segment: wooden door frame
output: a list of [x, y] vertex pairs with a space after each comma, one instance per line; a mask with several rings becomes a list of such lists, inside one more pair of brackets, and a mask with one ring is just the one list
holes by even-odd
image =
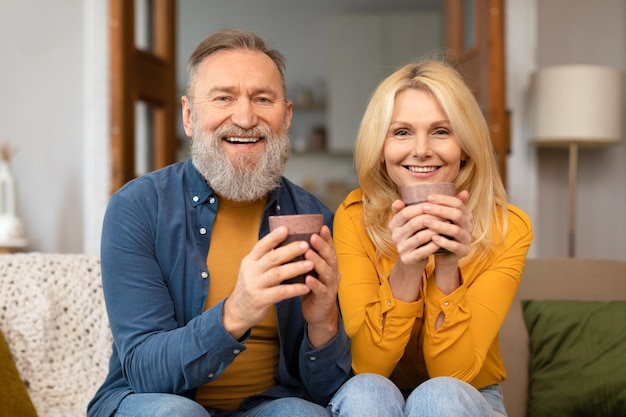
[[135, 43], [135, 0], [109, 0], [110, 32], [110, 130], [111, 174], [110, 193], [114, 192], [136, 176], [135, 163], [135, 104], [140, 101], [147, 103], [153, 111], [152, 139], [153, 157], [151, 165], [155, 170], [176, 161], [177, 141], [175, 132], [176, 108], [176, 27], [175, 22], [176, 0], [151, 0], [152, 14], [149, 18], [151, 27], [152, 51], [139, 50]]
[[445, 7], [446, 34], [445, 39], [446, 45], [450, 52], [449, 60], [461, 68], [485, 115], [503, 183], [506, 187], [507, 165], [507, 157], [510, 151], [510, 116], [506, 104], [505, 31], [504, 23], [505, 0], [475, 0], [476, 7], [484, 12], [476, 11], [474, 15], [474, 35], [475, 43], [469, 48], [464, 48], [463, 0], [446, 0]]

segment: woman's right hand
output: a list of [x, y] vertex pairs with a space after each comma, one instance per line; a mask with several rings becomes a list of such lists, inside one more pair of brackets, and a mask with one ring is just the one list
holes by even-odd
[[425, 223], [429, 219], [435, 219], [435, 217], [424, 213], [423, 204], [411, 205], [407, 205], [401, 200], [395, 200], [391, 207], [394, 215], [388, 225], [391, 235], [392, 240], [396, 247], [398, 252], [398, 261], [405, 265], [409, 265], [423, 269], [427, 262], [429, 256], [440, 248], [432, 242], [432, 238], [436, 233], [428, 228]]
[[424, 270], [428, 261], [428, 257], [437, 250], [438, 246], [431, 242], [432, 238], [436, 233], [430, 230], [425, 226], [424, 221], [434, 216], [425, 214], [419, 204], [407, 206], [402, 200], [396, 200], [392, 205], [393, 216], [388, 225], [392, 240], [398, 252], [398, 257], [389, 277], [389, 283], [395, 298], [407, 302], [414, 302], [419, 298], [421, 283]]

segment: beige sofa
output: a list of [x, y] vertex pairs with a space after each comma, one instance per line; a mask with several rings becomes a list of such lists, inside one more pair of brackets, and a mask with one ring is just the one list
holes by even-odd
[[[0, 256], [0, 329], [6, 339], [21, 379], [26, 381], [27, 391], [39, 417], [84, 417], [87, 403], [106, 375], [112, 340], [103, 301], [99, 262], [97, 257], [74, 254], [23, 253]], [[505, 401], [510, 417], [526, 416], [529, 389], [528, 385], [529, 341], [522, 315], [521, 299], [567, 299], [592, 300], [626, 299], [626, 262], [618, 261], [567, 259], [528, 259], [517, 296], [501, 331], [500, 344], [509, 377], [503, 385]], [[0, 381], [0, 399], [7, 398], [6, 381]], [[0, 416], [20, 415], [7, 411], [7, 404], [0, 404]]]
[[[529, 337], [523, 317], [521, 300], [536, 299], [575, 300], [626, 300], [626, 262], [613, 260], [588, 260], [572, 258], [564, 259], [527, 259], [522, 277], [516, 297], [502, 328], [500, 334], [500, 346], [508, 376], [507, 380], [502, 384], [504, 398], [509, 417], [527, 417], [529, 395]], [[617, 329], [623, 329], [624, 323], [615, 323]]]

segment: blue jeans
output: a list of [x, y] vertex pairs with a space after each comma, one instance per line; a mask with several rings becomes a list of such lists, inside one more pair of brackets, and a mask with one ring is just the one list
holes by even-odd
[[373, 374], [360, 374], [347, 381], [334, 396], [326, 408], [300, 398], [284, 398], [266, 402], [248, 411], [221, 411], [209, 409], [190, 399], [172, 394], [151, 393], [147, 394], [132, 394], [123, 399], [114, 417], [330, 417], [466, 417], [506, 417], [501, 391], [497, 384], [477, 390], [469, 384], [452, 377], [440, 377], [431, 379], [423, 383], [411, 392], [406, 399], [394, 383], [382, 376]]
[[332, 416], [345, 417], [455, 417], [502, 417], [507, 415], [505, 410], [499, 385], [492, 385], [479, 390], [467, 383], [453, 377], [437, 377], [426, 381], [413, 390], [406, 399], [396, 385], [387, 378], [373, 374], [360, 374], [347, 381], [334, 396], [329, 405]]
[[329, 417], [329, 412], [323, 407], [300, 398], [290, 397], [266, 402], [248, 411], [243, 412], [237, 411], [219, 411], [206, 408], [194, 401], [185, 397], [173, 394], [151, 393], [144, 394], [131, 394], [123, 400], [115, 413], [115, 417]]

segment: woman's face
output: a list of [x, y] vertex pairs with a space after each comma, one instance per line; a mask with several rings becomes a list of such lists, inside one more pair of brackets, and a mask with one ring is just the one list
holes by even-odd
[[398, 93], [395, 99], [391, 122], [387, 132], [383, 149], [383, 157], [388, 175], [399, 188], [422, 182], [454, 182], [460, 170], [461, 161], [465, 156], [451, 127], [448, 119], [436, 100], [429, 92], [415, 89], [407, 89]]

